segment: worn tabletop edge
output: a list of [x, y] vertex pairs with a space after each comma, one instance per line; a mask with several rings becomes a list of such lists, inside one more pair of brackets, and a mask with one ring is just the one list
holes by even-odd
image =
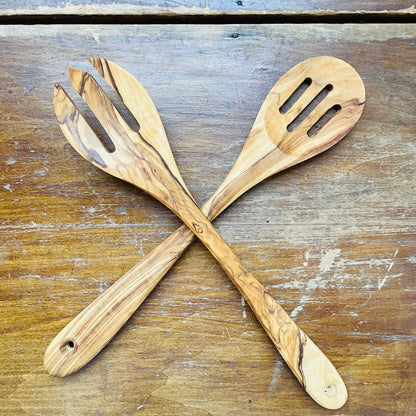
[[378, 2], [360, 3], [340, 1], [330, 7], [325, 4], [319, 5], [308, 2], [295, 5], [285, 2], [270, 2], [258, 4], [257, 2], [247, 4], [241, 1], [215, 3], [211, 6], [207, 0], [203, 7], [196, 6], [194, 2], [179, 2], [173, 6], [169, 5], [165, 2], [154, 1], [151, 5], [136, 4], [127, 1], [124, 5], [117, 2], [108, 3], [101, 1], [88, 4], [88, 2], [77, 3], [65, 1], [61, 2], [47, 1], [40, 4], [28, 2], [21, 6], [14, 7], [9, 3], [0, 5], [0, 15], [9, 15], [36, 14], [44, 15], [65, 14], [87, 15], [96, 14], [104, 15], [109, 14], [152, 14], [175, 15], [211, 15], [226, 14], [230, 15], [255, 14], [259, 15], [276, 14], [297, 14], [302, 13], [320, 15], [339, 13], [350, 13], [354, 14], [371, 13], [381, 14], [385, 13], [416, 14], [416, 5], [411, 2], [397, 2], [394, 6], [390, 3]]
[[402, 3], [397, 5], [398, 9], [388, 8], [377, 10], [370, 7], [366, 9], [344, 7], [341, 3], [339, 11], [335, 8], [311, 8], [301, 7], [291, 9], [283, 5], [266, 9], [245, 7], [226, 8], [222, 7], [202, 7], [182, 5], [173, 7], [161, 5], [146, 6], [130, 4], [120, 5], [115, 3], [111, 4], [83, 4], [63, 3], [59, 5], [49, 5], [34, 7], [9, 8], [0, 6], [0, 24], [15, 23], [101, 23], [152, 23], [156, 22], [167, 23], [185, 22], [194, 23], [306, 23], [332, 22], [337, 23], [352, 22], [373, 23], [393, 22], [411, 23], [416, 22], [416, 4], [404, 8]]

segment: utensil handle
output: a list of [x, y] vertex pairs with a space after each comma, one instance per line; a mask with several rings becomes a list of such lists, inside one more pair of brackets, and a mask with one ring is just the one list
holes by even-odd
[[[44, 364], [50, 374], [62, 377], [77, 371], [93, 359], [121, 328], [193, 240], [194, 235], [189, 228], [184, 225], [170, 236], [121, 278], [111, 286], [68, 324], [53, 340], [45, 353]], [[283, 309], [245, 267], [202, 213], [197, 211], [198, 221], [191, 221], [189, 226], [200, 231], [197, 235], [223, 267], [227, 274], [247, 301], [255, 314], [291, 370], [310, 396], [323, 407], [336, 409], [343, 405], [347, 397], [345, 385], [331, 362], [294, 322]], [[218, 215], [221, 210], [217, 207], [214, 213], [207, 202], [204, 212], [211, 211], [211, 217]]]
[[172, 234], [141, 261], [126, 273], [90, 304], [59, 332], [47, 348], [44, 358], [44, 366], [51, 375], [63, 377], [73, 373], [81, 368], [93, 359], [115, 335], [142, 303], [162, 278], [191, 243], [195, 235], [184, 224]]
[[333, 409], [338, 409], [344, 404], [347, 398], [347, 392], [344, 382], [335, 368], [329, 360], [323, 353], [296, 324], [261, 284], [248, 270], [225, 242], [210, 222], [203, 214], [195, 204], [191, 214], [188, 213], [181, 218], [210, 251], [246, 300], [291, 370], [305, 390], [317, 403], [326, 408]]
[[[137, 309], [191, 243], [195, 237], [193, 233], [187, 226], [183, 225], [119, 279], [69, 322], [55, 337], [49, 345], [44, 356], [44, 366], [50, 375], [62, 377], [72, 374], [90, 362], [109, 342]], [[201, 209], [206, 216], [213, 220], [243, 192], [242, 187], [236, 182], [224, 187], [225, 182]]]

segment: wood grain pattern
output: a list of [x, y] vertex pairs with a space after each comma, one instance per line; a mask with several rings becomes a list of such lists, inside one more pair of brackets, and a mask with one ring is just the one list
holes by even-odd
[[239, 15], [252, 14], [262, 16], [266, 15], [281, 14], [293, 15], [293, 13], [320, 16], [337, 13], [355, 13], [363, 15], [367, 13], [375, 13], [389, 15], [411, 15], [415, 13], [415, 2], [403, 0], [397, 1], [379, 0], [370, 2], [361, 0], [348, 1], [342, 0], [335, 2], [331, 0], [294, 1], [277, 1], [247, 0], [237, 1], [215, 0], [184, 0], [180, 1], [140, 0], [131, 0], [120, 3], [112, 0], [74, 0], [68, 1], [50, 0], [46, 1], [38, 0], [15, 0], [11, 2], [0, 2], [0, 16], [39, 15], [77, 15], [81, 16], [92, 15], [157, 15], [162, 16], [223, 15]]
[[76, 66], [89, 55], [103, 55], [122, 64], [143, 82], [159, 109], [183, 177], [198, 202], [207, 201], [231, 167], [242, 146], [261, 103], [276, 80], [292, 65], [310, 56], [332, 54], [351, 63], [363, 77], [368, 92], [365, 113], [356, 128], [329, 153], [277, 175], [247, 193], [217, 220], [218, 229], [245, 263], [332, 360], [347, 383], [350, 398], [342, 410], [342, 415], [410, 415], [414, 413], [414, 283], [415, 262], [414, 209], [415, 168], [414, 137], [415, 28], [411, 25], [201, 26], [197, 27], [7, 26], [0, 27], [1, 57], [1, 228], [2, 251], [1, 262], [1, 407], [7, 415], [38, 414], [149, 414], [220, 415], [229, 413], [250, 414], [322, 414], [322, 410], [303, 393], [235, 289], [199, 242], [194, 244], [100, 356], [79, 373], [62, 380], [48, 376], [43, 368], [43, 354], [51, 338], [94, 298], [180, 225], [168, 210], [143, 193], [110, 178], [85, 162], [63, 141], [51, 107], [53, 83], [66, 78], [65, 66]]
[[[99, 142], [69, 98], [59, 85], [55, 91], [54, 105], [58, 121], [67, 139], [82, 156], [105, 171], [140, 187], [157, 198], [175, 212], [209, 249], [247, 301], [296, 377], [313, 399], [323, 406], [332, 409], [341, 407], [347, 399], [345, 386], [331, 363], [296, 325], [233, 253], [194, 203], [177, 171], [173, 156], [163, 148], [169, 147], [167, 140], [154, 146], [147, 136], [153, 125], [160, 126], [160, 119], [143, 87], [133, 88], [132, 76], [118, 66], [107, 61], [92, 59], [93, 63], [110, 82], [114, 90], [118, 92], [132, 112], [139, 112], [140, 136], [129, 128], [98, 85], [88, 73], [71, 69], [69, 73], [72, 84], [93, 111], [109, 135], [115, 148], [110, 155]], [[358, 74], [347, 64], [335, 58], [317, 56], [298, 64], [278, 81], [265, 100], [246, 143], [236, 163], [220, 189], [227, 201], [232, 202], [244, 189], [276, 171], [304, 160], [321, 152], [339, 141], [355, 124], [363, 111], [364, 87]], [[82, 311], [80, 322], [70, 324], [72, 330], [65, 330], [53, 340], [45, 355], [45, 366], [51, 374], [63, 376], [72, 372], [88, 361], [81, 356], [93, 357], [111, 337], [103, 334], [108, 320], [117, 321], [117, 317], [106, 319], [120, 299], [119, 293], [112, 292], [116, 297], [97, 302], [91, 310], [89, 320]], [[309, 107], [315, 96], [329, 86], [330, 93], [312, 109], [294, 130], [288, 128]], [[301, 97], [285, 112], [281, 110], [305, 78], [312, 82]], [[335, 105], [341, 109], [312, 136], [308, 133], [327, 111]], [[164, 250], [159, 256], [155, 255], [155, 263], [161, 261], [163, 265], [171, 263], [179, 254], [174, 251], [173, 259], [164, 260]], [[140, 101], [139, 107], [134, 109], [134, 103]], [[157, 150], [162, 147], [164, 156]]]
[[[298, 65], [282, 77], [269, 93], [258, 115], [244, 147], [236, 163], [222, 185], [204, 207], [203, 211], [211, 220], [246, 190], [270, 175], [312, 156], [338, 141], [362, 112], [363, 86], [355, 71], [342, 61], [324, 57], [310, 59]], [[136, 266], [66, 326], [52, 342], [45, 355], [45, 366], [51, 374], [63, 376], [72, 373], [87, 363], [107, 344], [192, 241], [192, 235], [181, 227], [167, 243], [163, 243], [146, 258], [143, 265]], [[133, 77], [119, 66], [105, 60], [91, 59], [92, 63], [119, 94], [127, 106], [139, 121], [142, 134], [146, 132], [146, 118], [150, 128], [152, 119], [145, 106], [154, 107], [143, 88]], [[55, 92], [55, 110], [69, 140], [88, 161], [97, 156], [97, 147], [101, 148], [93, 132], [83, 125], [83, 119], [59, 85]], [[303, 122], [293, 133], [285, 129], [315, 95], [330, 83], [334, 87], [331, 94]], [[334, 120], [311, 139], [306, 133], [319, 117], [318, 111], [322, 114], [335, 103], [343, 104], [343, 112], [337, 115], [338, 128]], [[295, 106], [284, 114], [274, 110], [284, 104], [304, 79], [313, 78], [313, 83]], [[294, 365], [304, 367], [302, 361], [295, 357], [290, 364], [302, 385], [310, 384]], [[349, 108], [351, 99], [345, 97], [346, 91], [360, 101], [356, 109], [351, 112]], [[157, 112], [154, 116], [156, 126], [161, 123]], [[278, 344], [281, 337], [275, 334], [274, 338]], [[325, 379], [323, 386], [333, 384]], [[338, 407], [345, 398], [337, 401]], [[298, 339], [297, 330], [293, 337]], [[174, 241], [178, 246], [170, 246]], [[72, 78], [75, 71], [71, 70]]]

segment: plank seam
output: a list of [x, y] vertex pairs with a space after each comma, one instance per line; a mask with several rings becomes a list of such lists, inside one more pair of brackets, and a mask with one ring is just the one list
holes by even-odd
[[358, 23], [367, 24], [416, 23], [416, 12], [405, 10], [407, 11], [389, 12], [337, 12], [303, 13], [283, 12], [263, 14], [255, 13], [246, 13], [242, 14], [230, 13], [216, 14], [211, 12], [207, 14], [124, 14], [108, 14], [104, 15], [94, 14], [83, 15], [79, 14], [28, 14], [2, 15], [0, 10], [0, 25], [63, 24], [112, 24], [116, 25], [125, 24], [216, 24], [316, 24], [324, 23], [329, 24], [339, 24]]

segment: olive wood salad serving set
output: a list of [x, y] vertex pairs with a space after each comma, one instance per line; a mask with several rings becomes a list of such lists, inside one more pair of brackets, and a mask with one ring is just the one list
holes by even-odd
[[349, 64], [333, 57], [314, 57], [301, 62], [288, 71], [272, 88], [261, 107], [244, 146], [234, 166], [216, 192], [201, 209], [196, 204], [181, 176], [174, 159], [158, 111], [143, 86], [128, 72], [113, 62], [100, 58], [90, 58], [90, 62], [119, 96], [125, 106], [139, 123], [139, 131], [134, 131], [123, 118], [100, 86], [88, 72], [70, 68], [69, 77], [73, 86], [90, 108], [113, 143], [111, 149], [100, 140], [60, 84], [55, 84], [54, 107], [58, 122], [67, 140], [81, 156], [99, 168], [146, 191], [165, 205], [183, 221], [183, 225], [72, 320], [52, 341], [45, 354], [44, 364], [50, 374], [62, 377], [77, 371], [91, 360], [110, 341], [190, 244], [195, 234], [216, 259], [247, 302], [290, 369], [308, 394], [320, 405], [329, 409], [339, 409], [347, 400], [347, 391], [342, 379], [330, 361], [299, 327], [243, 264], [224, 241], [211, 223], [221, 212], [246, 191], [269, 176], [321, 153], [341, 140], [356, 124], [363, 110], [365, 97], [364, 85], [358, 74]]

